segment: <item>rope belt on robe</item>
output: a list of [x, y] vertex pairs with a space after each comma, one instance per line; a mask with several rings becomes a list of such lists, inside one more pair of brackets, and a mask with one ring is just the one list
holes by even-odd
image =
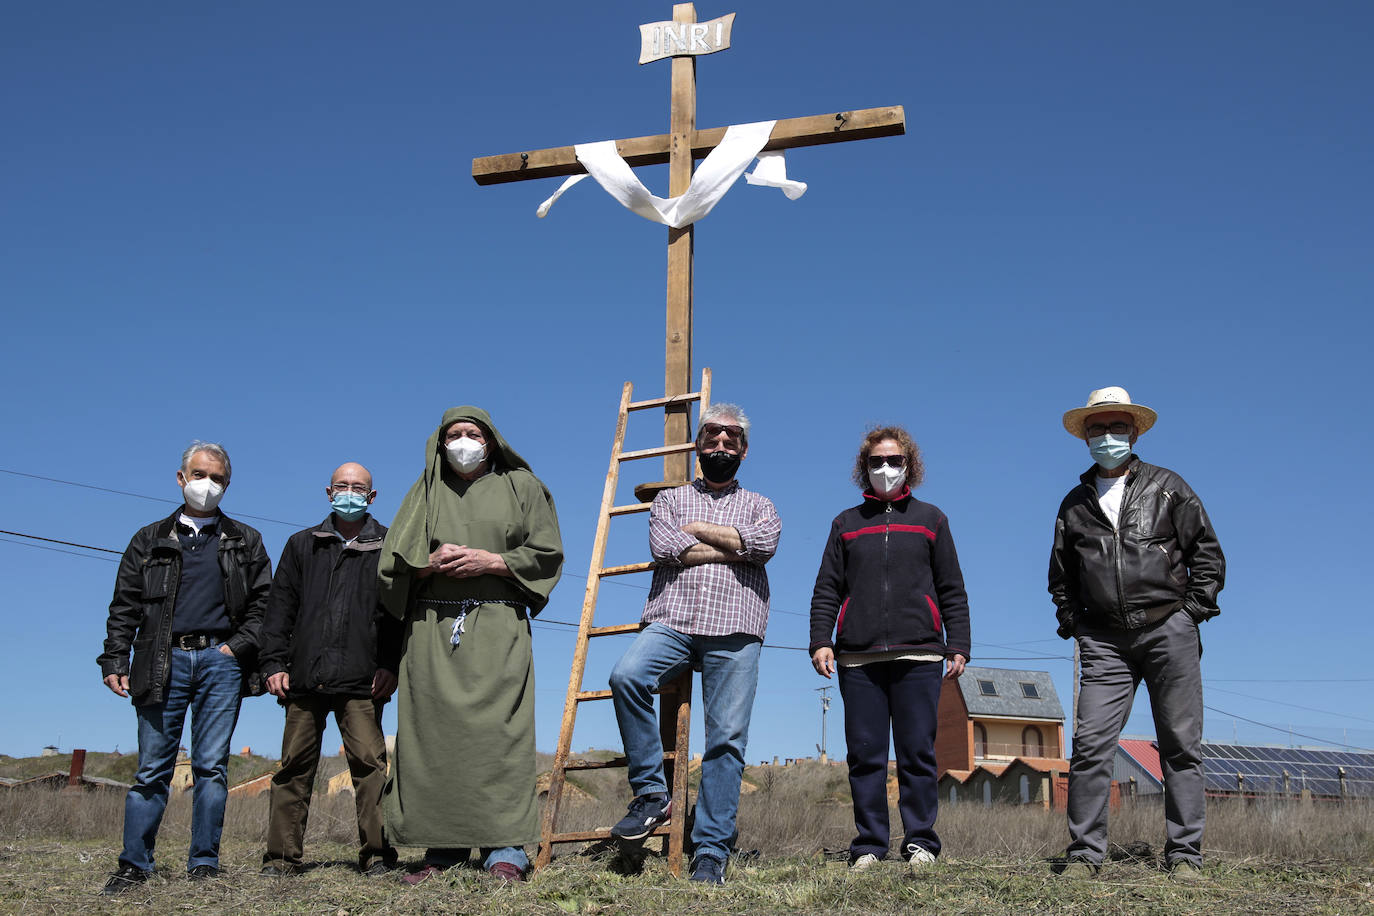
[[439, 599], [423, 598], [421, 603], [446, 606], [455, 606], [459, 609], [453, 626], [450, 640], [452, 648], [459, 646], [461, 637], [465, 632], [464, 624], [466, 618], [471, 611], [484, 604], [490, 604], [503, 605], [522, 609], [526, 607], [526, 603], [512, 600], [471, 598], [465, 599]]

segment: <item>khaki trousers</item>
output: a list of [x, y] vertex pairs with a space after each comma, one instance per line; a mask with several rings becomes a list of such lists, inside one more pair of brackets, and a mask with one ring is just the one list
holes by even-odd
[[328, 713], [332, 712], [342, 737], [355, 795], [360, 847], [359, 866], [364, 869], [379, 861], [394, 862], [397, 854], [385, 840], [380, 802], [387, 775], [386, 750], [381, 725], [382, 704], [371, 699], [314, 693], [287, 700], [281, 766], [271, 781], [270, 814], [264, 863], [296, 868], [301, 865], [309, 808]]

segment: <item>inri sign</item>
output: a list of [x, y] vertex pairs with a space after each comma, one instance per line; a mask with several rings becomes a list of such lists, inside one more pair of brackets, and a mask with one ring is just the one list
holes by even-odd
[[709, 54], [730, 48], [730, 35], [735, 12], [710, 21], [701, 23], [681, 23], [666, 21], [640, 25], [641, 39], [641, 51], [639, 63], [644, 64], [673, 56]]

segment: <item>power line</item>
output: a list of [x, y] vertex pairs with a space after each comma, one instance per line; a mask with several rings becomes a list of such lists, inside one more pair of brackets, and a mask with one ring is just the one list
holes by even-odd
[[[0, 468], [0, 473], [88, 489], [168, 504], [181, 504], [181, 500], [176, 500], [142, 494], [57, 478]], [[289, 526], [295, 528], [303, 528], [308, 526], [297, 523], [244, 513], [235, 513], [235, 517], [251, 519]]]
[[[62, 540], [5, 530], [0, 530], [0, 534], [15, 536], [67, 546], [77, 547], [89, 550], [121, 555], [121, 551]], [[39, 546], [37, 545], [25, 545], [29, 546]], [[83, 556], [79, 554], [72, 555]]]
[[1306, 738], [1324, 744], [1358, 751], [1374, 753], [1374, 749], [1365, 748], [1340, 742], [1334, 742], [1329, 739], [1294, 731], [1288, 728], [1276, 726], [1255, 720], [1205, 704], [1204, 708], [1212, 712], [1217, 713], [1242, 721], [1281, 733]]
[[1370, 719], [1343, 713], [1339, 713], [1321, 709], [1289, 703], [1227, 690], [1221, 688], [1211, 687], [1212, 692], [1218, 692], [1275, 705], [1284, 706], [1305, 711], [1318, 713], [1340, 718], [1349, 719], [1365, 722], [1374, 723], [1374, 719]]
[[88, 554], [81, 554], [74, 551], [60, 549], [39, 544], [34, 544], [21, 541], [17, 541], [7, 538], [0, 537], [0, 542], [10, 543], [35, 549], [40, 549], [83, 558], [115, 563], [120, 562], [112, 557], [98, 556], [92, 556]]

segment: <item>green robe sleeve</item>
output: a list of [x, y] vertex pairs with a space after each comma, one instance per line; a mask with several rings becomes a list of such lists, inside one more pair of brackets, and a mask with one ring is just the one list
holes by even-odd
[[508, 475], [524, 517], [525, 539], [523, 544], [501, 554], [514, 580], [529, 599], [531, 614], [536, 616], [547, 603], [551, 592], [561, 576], [563, 553], [560, 531], [552, 496], [540, 481], [528, 471], [514, 470]]

